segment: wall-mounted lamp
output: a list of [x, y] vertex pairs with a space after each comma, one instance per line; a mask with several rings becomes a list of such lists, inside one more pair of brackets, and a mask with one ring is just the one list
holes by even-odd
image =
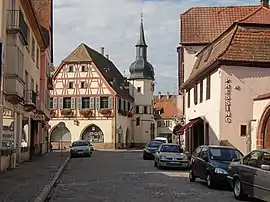
[[74, 125], [78, 126], [79, 125], [79, 121], [78, 120], [74, 120]]

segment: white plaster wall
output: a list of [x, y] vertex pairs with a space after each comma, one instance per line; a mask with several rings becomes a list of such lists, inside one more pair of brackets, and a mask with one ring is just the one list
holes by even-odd
[[[122, 131], [121, 138], [120, 142], [123, 143], [131, 143], [132, 138], [131, 129], [132, 117], [123, 116], [118, 113], [117, 112], [116, 119], [116, 128], [120, 128], [121, 126]], [[130, 140], [127, 140], [127, 129], [129, 132], [129, 137], [128, 139]], [[119, 143], [118, 138], [117, 136], [117, 143]]]
[[112, 138], [113, 137], [114, 129], [112, 122], [114, 121], [110, 120], [80, 120], [78, 126], [74, 125], [74, 120], [50, 120], [49, 124], [51, 125], [51, 129], [49, 133], [51, 134], [52, 131], [59, 122], [65, 122], [66, 126], [70, 132], [71, 134], [72, 142], [75, 141], [80, 140], [80, 137], [83, 132], [86, 128], [88, 126], [92, 124], [94, 124], [98, 126], [103, 132], [104, 136], [104, 143], [112, 143], [114, 142]]
[[[253, 117], [253, 99], [260, 94], [270, 91], [270, 69], [266, 68], [254, 68], [248, 67], [230, 66], [230, 67], [224, 65], [221, 69], [222, 78], [221, 81], [221, 99], [220, 122], [221, 126], [220, 133], [220, 138], [223, 140], [228, 140], [231, 144], [239, 149], [244, 153], [247, 153], [247, 137], [243, 136], [240, 136], [240, 125], [245, 125], [249, 126]], [[225, 78], [230, 78], [232, 87], [231, 94], [231, 103], [232, 123], [225, 123]], [[239, 86], [239, 89], [234, 88]]]
[[195, 118], [200, 117], [209, 123], [209, 144], [219, 144], [220, 134], [220, 121], [219, 123], [220, 115], [220, 105], [221, 99], [220, 101], [221, 95], [221, 80], [220, 71], [217, 71], [211, 75], [211, 88], [210, 92], [211, 96], [210, 99], [206, 100], [206, 79], [203, 80], [203, 102], [201, 103], [200, 104], [199, 99], [200, 85], [198, 85], [198, 103], [196, 106], [194, 103], [194, 89], [193, 87], [190, 91], [190, 102], [191, 104], [189, 109], [187, 106], [187, 94], [185, 100], [186, 119], [186, 123], [188, 123], [190, 119], [194, 119]]
[[270, 100], [268, 99], [264, 99], [266, 100], [258, 100], [253, 102], [253, 118], [252, 116], [253, 121], [251, 123], [251, 149], [254, 150], [256, 149], [257, 133], [259, 125], [258, 127], [258, 125], [262, 115], [267, 106], [270, 104]]
[[189, 77], [191, 73], [196, 60], [197, 59], [196, 54], [204, 48], [204, 46], [184, 46], [184, 81], [186, 81]]

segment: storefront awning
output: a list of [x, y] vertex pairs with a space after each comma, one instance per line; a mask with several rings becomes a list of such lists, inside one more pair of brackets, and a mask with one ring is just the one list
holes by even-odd
[[202, 120], [200, 117], [198, 118], [194, 118], [196, 119], [191, 120], [186, 124], [179, 129], [176, 133], [178, 135], [183, 135], [185, 130], [186, 130], [191, 127], [195, 124]]

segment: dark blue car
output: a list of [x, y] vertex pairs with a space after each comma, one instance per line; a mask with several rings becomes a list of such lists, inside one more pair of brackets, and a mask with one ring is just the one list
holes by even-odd
[[192, 155], [189, 167], [189, 181], [194, 182], [198, 178], [206, 181], [209, 188], [214, 188], [219, 185], [229, 185], [227, 178], [229, 168], [229, 164], [231, 163], [233, 159], [240, 159], [244, 156], [238, 149], [229, 147], [208, 145], [204, 145], [198, 147]]
[[162, 143], [163, 144], [162, 142], [158, 141], [151, 140], [153, 141], [149, 141], [146, 145], [143, 150], [143, 159], [146, 160], [154, 159], [154, 155], [156, 151], [159, 147]]

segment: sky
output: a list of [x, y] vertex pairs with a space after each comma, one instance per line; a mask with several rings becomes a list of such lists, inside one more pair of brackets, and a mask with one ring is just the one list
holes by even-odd
[[179, 44], [180, 39], [179, 34], [180, 14], [192, 7], [201, 6], [245, 5], [256, 5], [260, 4], [260, 0], [168, 0], [72, 0], [56, 0], [54, 4], [54, 53], [55, 65], [58, 66], [64, 58], [70, 54], [79, 44], [84, 43], [95, 50], [100, 51], [101, 46], [105, 47], [105, 54], [109, 54], [110, 58], [121, 72], [125, 76], [129, 77], [129, 66], [135, 59], [135, 45], [138, 39], [141, 11], [143, 14], [144, 25], [146, 40], [148, 47], [148, 60], [153, 65], [155, 72], [156, 92], [177, 94], [177, 54], [176, 49]]

